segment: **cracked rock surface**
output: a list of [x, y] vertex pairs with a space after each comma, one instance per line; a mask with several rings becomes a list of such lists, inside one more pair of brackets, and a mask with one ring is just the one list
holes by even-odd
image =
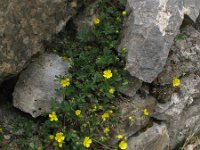
[[129, 14], [126, 19], [124, 25], [124, 33], [122, 39], [119, 49], [124, 47], [128, 49], [127, 58], [127, 68], [131, 75], [136, 77], [143, 81], [151, 83], [158, 75], [162, 70], [166, 62], [169, 52], [170, 48], [173, 44], [173, 40], [179, 31], [181, 25], [185, 15], [187, 15], [194, 21], [196, 20], [199, 14], [200, 6], [200, 1], [198, 0], [187, 1], [187, 0], [133, 0], [128, 0], [127, 9], [129, 10]]

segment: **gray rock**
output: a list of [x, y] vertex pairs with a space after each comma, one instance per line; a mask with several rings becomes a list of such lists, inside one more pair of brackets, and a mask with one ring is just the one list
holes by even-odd
[[128, 84], [119, 91], [121, 92], [127, 96], [130, 97], [134, 97], [139, 88], [142, 86], [142, 81], [137, 78], [130, 76], [132, 75], [127, 74], [126, 77], [127, 81], [128, 79]]
[[[190, 75], [190, 76], [182, 78], [181, 81], [180, 89], [179, 93], [173, 93], [171, 99], [171, 101], [165, 104], [157, 104], [157, 106], [156, 113], [157, 111], [159, 115], [155, 114], [156, 117], [162, 120], [165, 119], [161, 116], [166, 116], [165, 120], [170, 118], [180, 114], [182, 113], [184, 108], [189, 105], [192, 104], [195, 98], [199, 98], [197, 97], [200, 96], [200, 88], [199, 90], [200, 82], [200, 77], [196, 75]], [[171, 117], [169, 118], [167, 117]], [[162, 118], [159, 118], [160, 117]]]
[[[123, 99], [123, 101], [119, 103], [121, 110], [122, 120], [120, 121], [115, 129], [114, 134], [115, 136], [119, 134], [122, 135], [127, 138], [133, 135], [137, 132], [141, 130], [143, 128], [149, 123], [151, 114], [155, 111], [156, 104], [156, 100], [154, 97], [141, 95], [136, 94], [133, 98], [127, 99]], [[113, 137], [111, 142], [112, 144], [116, 144], [117, 143], [117, 139], [114, 137]], [[148, 116], [144, 116], [144, 109], [147, 109], [149, 113], [149, 115]], [[131, 118], [131, 119], [129, 118], [130, 116]]]
[[200, 32], [199, 32], [191, 26], [186, 26], [186, 27], [182, 29], [181, 33], [178, 35], [181, 35], [183, 39], [180, 39], [177, 37], [172, 47], [171, 48], [171, 53], [169, 56], [165, 66], [163, 70], [159, 75], [156, 82], [162, 85], [168, 84], [172, 84], [171, 83], [174, 77], [177, 77], [189, 74], [194, 73], [200, 72]]
[[[65, 3], [64, 0], [46, 0], [26, 1], [26, 2], [19, 0], [10, 1], [6, 0], [1, 0], [0, 3], [0, 82], [9, 76], [15, 75], [21, 71], [27, 64], [30, 60], [32, 56], [39, 52], [43, 52], [44, 50], [43, 46], [42, 41], [51, 39], [52, 34], [58, 33], [74, 13], [72, 13], [76, 11], [71, 11], [74, 9], [69, 2]], [[77, 0], [71, 1], [73, 2]]]
[[171, 100], [165, 104], [158, 104], [156, 110], [154, 117], [159, 120], [161, 120], [167, 123], [170, 137], [170, 144], [171, 148], [174, 148], [187, 137], [199, 131], [200, 129], [199, 123], [200, 121], [199, 109], [200, 99], [200, 65], [200, 33], [191, 26], [187, 26], [181, 29], [182, 38], [177, 37], [171, 49], [171, 53], [163, 70], [160, 74], [155, 82], [156, 84], [165, 85], [170, 85], [174, 77], [181, 77], [181, 84], [180, 88], [175, 89], [171, 97]]
[[127, 56], [127, 67], [131, 75], [136, 77], [146, 82], [152, 82], [162, 70], [166, 62], [168, 56], [169, 50], [173, 43], [173, 39], [177, 34], [184, 18], [184, 14], [186, 14], [194, 20], [197, 18], [197, 11], [199, 11], [200, 5], [198, 0], [190, 2], [186, 2], [182, 0], [165, 0], [167, 1], [159, 0], [128, 0], [127, 10], [130, 10], [130, 14], [125, 21], [125, 25], [124, 31], [119, 49], [124, 47], [128, 49]]
[[200, 8], [199, 5], [200, 7], [200, 1], [198, 0], [188, 0], [190, 1], [186, 0], [183, 0], [184, 7], [185, 11], [186, 16], [187, 15], [195, 22], [198, 16], [199, 16], [199, 12]]
[[200, 112], [199, 114], [200, 106], [200, 77], [197, 75], [192, 74], [187, 77], [182, 78], [181, 80], [181, 84], [180, 89], [178, 93], [173, 93], [172, 98], [171, 96], [171, 101], [165, 104], [157, 104], [156, 112], [155, 113], [153, 117], [159, 120], [161, 120], [167, 122], [170, 139], [170, 144], [173, 149], [176, 145], [184, 140], [184, 138], [196, 132], [200, 129]]
[[50, 112], [51, 108], [51, 98], [53, 97], [57, 97], [57, 99], [60, 103], [63, 99], [62, 96], [57, 95], [55, 91], [55, 89], [60, 87], [59, 83], [55, 81], [55, 76], [64, 75], [64, 74], [68, 69], [69, 66], [66, 61], [65, 63], [62, 59], [62, 58], [54, 54], [49, 54], [45, 53], [38, 58], [34, 60], [34, 62], [25, 70], [21, 73], [18, 81], [15, 87], [13, 95], [13, 105], [21, 110], [30, 114], [34, 117], [36, 117], [40, 115], [45, 112]]
[[144, 132], [142, 133], [137, 136], [130, 137], [128, 140], [128, 149], [126, 150], [168, 150], [169, 148], [169, 137], [167, 128], [165, 124], [157, 125], [159, 124], [155, 124], [150, 128], [149, 128]]

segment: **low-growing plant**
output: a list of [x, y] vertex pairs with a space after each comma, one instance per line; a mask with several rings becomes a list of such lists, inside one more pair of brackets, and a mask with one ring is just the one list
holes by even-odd
[[[63, 96], [64, 100], [61, 104], [56, 102], [56, 100], [52, 100], [52, 111], [48, 116], [49, 118], [41, 123], [41, 121], [37, 132], [32, 135], [33, 123], [28, 121], [17, 121], [17, 123], [13, 125], [13, 131], [23, 128], [25, 132], [21, 138], [15, 140], [14, 144], [16, 143], [20, 149], [55, 150], [59, 149], [68, 150], [81, 150], [90, 149], [94, 150], [113, 149], [126, 149], [127, 147], [126, 138], [121, 135], [116, 136], [115, 133], [115, 129], [117, 125], [121, 120], [119, 107], [116, 102], [117, 98], [120, 94], [119, 92], [127, 83], [127, 81], [123, 75], [126, 70], [125, 67], [125, 57], [127, 49], [123, 47], [120, 51], [121, 55], [119, 55], [117, 49], [119, 42], [119, 37], [122, 27], [123, 19], [128, 14], [125, 10], [125, 1], [119, 0], [114, 1], [108, 0], [97, 0], [94, 10], [95, 16], [90, 18], [92, 25], [88, 24], [84, 25], [78, 34], [73, 24], [68, 25], [66, 32], [61, 33], [62, 41], [54, 41], [52, 51], [57, 53], [63, 57], [71, 66], [66, 74], [62, 76], [58, 76], [56, 81], [60, 83], [60, 88], [55, 90]], [[110, 145], [109, 142], [115, 136], [119, 141], [118, 145]], [[39, 145], [35, 135], [39, 138]], [[0, 141], [1, 139], [1, 132], [0, 134]]]
[[0, 122], [0, 143], [2, 143], [3, 139], [3, 128]]
[[178, 40], [183, 40], [187, 37], [183, 34], [179, 34], [177, 35], [176, 35], [175, 39]]
[[43, 139], [50, 138], [44, 141], [44, 145], [47, 147], [51, 145], [56, 149], [62, 148], [68, 150], [84, 150], [89, 148], [94, 150], [97, 149], [119, 149], [117, 148], [126, 149], [127, 145], [125, 139], [121, 138], [121, 142], [116, 146], [109, 146], [108, 142], [113, 135], [113, 132], [116, 126], [120, 121], [120, 112], [115, 98], [119, 95], [120, 88], [123, 88], [124, 83], [128, 81], [123, 76], [125, 69], [124, 70], [125, 62], [125, 58], [124, 58], [126, 51], [122, 50], [121, 53], [124, 55], [118, 55], [117, 48], [119, 41], [119, 34], [122, 27], [123, 18], [126, 14], [124, 12], [125, 6], [119, 1], [101, 0], [96, 3], [95, 9], [95, 17], [90, 18], [93, 26], [85, 24], [80, 32], [76, 34], [76, 30], [71, 28], [66, 31], [63, 35], [64, 39], [64, 44], [56, 45], [53, 50], [60, 53], [66, 61], [67, 60], [70, 64], [70, 69], [66, 75], [57, 77], [59, 84], [60, 82], [61, 88], [56, 91], [63, 95], [65, 100], [60, 104], [54, 104], [52, 113], [48, 115], [50, 119], [43, 124], [43, 131], [41, 135]]

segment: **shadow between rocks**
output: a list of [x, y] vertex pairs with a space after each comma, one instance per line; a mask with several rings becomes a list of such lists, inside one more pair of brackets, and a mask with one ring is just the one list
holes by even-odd
[[29, 120], [36, 122], [36, 119], [34, 119], [28, 114], [27, 114], [16, 108], [12, 105], [12, 101], [13, 97], [12, 94], [14, 90], [14, 88], [18, 79], [18, 76], [17, 76], [3, 82], [0, 86], [0, 119], [0, 123], [4, 125], [5, 126], [12, 126], [12, 123], [18, 119], [20, 120], [21, 117], [23, 117]]

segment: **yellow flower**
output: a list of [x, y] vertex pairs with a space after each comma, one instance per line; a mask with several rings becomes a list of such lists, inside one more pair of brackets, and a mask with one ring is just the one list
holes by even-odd
[[130, 116], [127, 118], [131, 121], [133, 121], [133, 117], [131, 116]]
[[76, 110], [75, 112], [76, 116], [80, 116], [81, 112], [81, 110]]
[[54, 135], [49, 135], [50, 140], [53, 140], [54, 139]]
[[65, 137], [62, 132], [58, 132], [57, 134], [56, 132], [55, 140], [59, 143], [63, 143], [63, 142], [65, 138]]
[[124, 137], [121, 135], [117, 135], [116, 138], [118, 139], [122, 139]]
[[62, 148], [63, 147], [63, 143], [65, 142], [59, 142], [58, 145], [59, 148]]
[[100, 19], [98, 18], [93, 18], [93, 20], [92, 21], [94, 25], [96, 25], [100, 24]]
[[112, 77], [112, 73], [110, 69], [107, 69], [109, 70], [105, 70], [103, 73], [103, 76], [107, 79], [111, 78]]
[[104, 129], [104, 133], [106, 133], [106, 134], [110, 131], [108, 127], [107, 127], [105, 128]]
[[119, 144], [119, 148], [122, 150], [126, 150], [127, 148], [127, 143], [125, 141], [121, 141]]
[[69, 86], [70, 84], [70, 79], [68, 78], [64, 78], [66, 79], [62, 79], [60, 82], [60, 85], [63, 87]]
[[122, 11], [122, 15], [125, 16], [127, 15], [127, 13], [124, 9], [124, 11]]
[[111, 114], [114, 112], [111, 110], [107, 111]]
[[0, 133], [4, 132], [3, 131], [3, 130], [0, 126]]
[[109, 118], [109, 113], [107, 112], [106, 112], [101, 116], [103, 121], [107, 121], [105, 120]]
[[42, 147], [38, 147], [37, 150], [42, 150]]
[[50, 121], [58, 121], [58, 120], [57, 116], [55, 112], [51, 112], [53, 113], [49, 114]]
[[111, 87], [109, 90], [110, 95], [111, 94], [114, 94], [115, 90], [115, 89]]
[[149, 111], [145, 108], [143, 111], [144, 116], [148, 116], [149, 115]]
[[176, 78], [174, 78], [172, 83], [174, 88], [175, 87], [181, 86], [180, 85], [181, 83], [180, 79]]
[[91, 140], [90, 137], [85, 137], [83, 143], [84, 147], [89, 148], [92, 142], [92, 138]]

